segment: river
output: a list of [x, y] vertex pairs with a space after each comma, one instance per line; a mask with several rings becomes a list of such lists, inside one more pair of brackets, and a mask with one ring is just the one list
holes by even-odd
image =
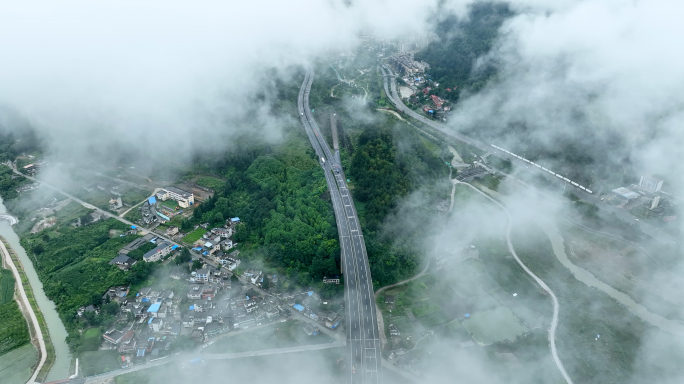
[[644, 321], [662, 330], [673, 334], [684, 335], [684, 323], [671, 320], [650, 311], [642, 305], [634, 301], [631, 297], [601, 281], [588, 271], [573, 264], [569, 259], [565, 251], [564, 240], [555, 224], [549, 223], [544, 223], [541, 227], [549, 238], [555, 255], [562, 265], [570, 271], [576, 279], [589, 286], [597, 288], [610, 296], [626, 307], [629, 311]]
[[[43, 286], [39, 279], [32, 262], [19, 242], [19, 238], [8, 222], [4, 220], [0, 220], [0, 233], [9, 243], [18, 256], [29, 280], [31, 286], [38, 305], [44, 317], [47, 324], [51, 340], [54, 346], [56, 357], [55, 362], [47, 377], [47, 381], [53, 381], [67, 378], [72, 358], [66, 343], [67, 332], [61, 320], [58, 315], [55, 304], [47, 298], [43, 290]], [[0, 198], [0, 214], [6, 213], [6, 209]]]

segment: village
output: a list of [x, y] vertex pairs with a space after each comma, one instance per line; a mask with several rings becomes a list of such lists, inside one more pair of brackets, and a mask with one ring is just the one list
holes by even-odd
[[[413, 54], [408, 52], [394, 54], [388, 58], [388, 62], [392, 64], [402, 75], [401, 80], [404, 84], [398, 88], [401, 98], [403, 99], [416, 109], [419, 109], [426, 115], [437, 120], [446, 121], [447, 115], [451, 109], [450, 102], [436, 94], [440, 86], [438, 82], [433, 81], [427, 71], [430, 67], [428, 63], [414, 60]], [[443, 93], [449, 94], [456, 91], [455, 86], [454, 89], [450, 88], [446, 88], [440, 94], [445, 97]]]
[[[180, 263], [169, 269], [170, 273], [157, 279], [158, 284], [133, 291], [130, 286], [113, 286], [103, 293], [101, 307], [91, 305], [79, 308], [76, 315], [83, 318], [90, 312], [97, 314], [109, 303], [117, 303], [120, 308], [112, 325], [102, 335], [100, 350], [113, 350], [117, 352], [121, 368], [168, 356], [188, 347], [206, 345], [219, 335], [238, 330], [263, 327], [276, 322], [301, 321], [302, 331], [311, 336], [317, 335], [324, 328], [344, 337], [344, 331], [337, 331], [343, 324], [343, 306], [340, 301], [335, 303], [324, 301], [311, 289], [299, 290], [290, 286], [289, 290], [278, 289], [286, 281], [280, 276], [249, 268], [241, 269], [240, 253], [232, 239], [239, 218], [230, 218], [221, 228], [210, 228], [207, 222], [197, 227], [205, 232], [186, 249], [153, 232], [145, 234], [135, 225], [120, 236], [136, 235], [135, 239], [125, 245], [109, 263], [127, 272], [138, 262], [167, 264], [184, 254], [191, 254], [191, 260]], [[179, 227], [171, 226], [162, 233], [170, 238], [179, 238]], [[324, 284], [340, 284], [340, 276], [324, 277]], [[128, 255], [148, 248], [152, 248], [143, 254], [141, 261]], [[153, 208], [157, 205], [155, 197], [150, 197], [146, 205]]]

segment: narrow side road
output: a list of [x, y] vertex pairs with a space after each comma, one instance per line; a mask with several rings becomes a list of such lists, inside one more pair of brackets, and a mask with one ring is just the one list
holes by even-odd
[[[125, 224], [130, 225], [134, 225], [141, 230], [145, 231], [149, 233], [153, 233], [150, 229], [142, 227], [116, 215], [104, 210], [97, 207], [82, 200], [51, 185], [37, 179], [33, 177], [23, 174], [16, 170], [17, 169], [12, 168], [13, 172], [37, 183], [53, 190], [80, 204], [85, 208], [94, 210], [106, 217], [115, 219]], [[174, 245], [180, 245], [167, 237], [158, 233], [154, 233], [157, 236]]]
[[30, 315], [30, 320], [33, 325], [36, 340], [38, 341], [40, 353], [40, 359], [31, 377], [27, 383], [30, 384], [34, 383], [38, 374], [43, 367], [47, 359], [47, 351], [41, 328], [35, 313], [26, 295], [18, 269], [11, 257], [9, 251], [5, 246], [4, 242], [0, 241], [0, 250], [5, 261], [12, 271], [14, 275], [20, 299], [26, 311]]
[[417, 279], [421, 277], [426, 274], [429, 268], [430, 263], [429, 260], [423, 270], [416, 275], [412, 277], [402, 281], [383, 287], [377, 290], [374, 295], [376, 309], [376, 313], [378, 325], [381, 344], [383, 349], [387, 343], [387, 340], [385, 332], [384, 321], [382, 313], [378, 307], [377, 303], [377, 299], [380, 293], [386, 290], [409, 282]]
[[547, 292], [552, 299], [553, 305], [553, 315], [551, 324], [548, 335], [552, 356], [560, 372], [564, 378], [567, 384], [574, 384], [567, 373], [558, 355], [555, 340], [556, 329], [558, 324], [559, 304], [557, 298], [551, 289], [524, 264], [518, 256], [514, 249], [511, 239], [512, 223], [512, 216], [508, 210], [500, 203], [486, 194], [468, 183], [458, 181], [454, 179], [451, 183], [458, 184], [462, 184], [467, 186], [494, 203], [502, 209], [507, 214], [507, 229], [506, 233], [508, 249], [518, 263], [528, 275], [532, 277], [543, 290]]

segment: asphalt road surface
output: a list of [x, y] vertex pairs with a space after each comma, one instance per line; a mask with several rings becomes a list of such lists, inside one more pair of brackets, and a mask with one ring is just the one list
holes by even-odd
[[[385, 93], [394, 106], [400, 111], [413, 118], [425, 124], [448, 137], [458, 140], [502, 159], [508, 159], [521, 170], [526, 170], [528, 166], [526, 162], [497, 149], [487, 144], [459, 133], [439, 122], [418, 113], [407, 107], [403, 102], [397, 92], [396, 80], [397, 74], [388, 66], [383, 64], [380, 68], [383, 75]], [[622, 209], [603, 203], [597, 193], [589, 193], [568, 183], [567, 188], [572, 188], [572, 192], [583, 200], [597, 205], [602, 210], [615, 214], [617, 218], [635, 226], [658, 243], [674, 245], [678, 242], [677, 238], [648, 223], [638, 221], [632, 214]], [[532, 166], [529, 172], [536, 172], [550, 180], [557, 181], [555, 177]]]
[[317, 124], [311, 113], [309, 102], [309, 95], [314, 76], [313, 69], [307, 67], [307, 72], [298, 97], [298, 110], [301, 121], [323, 169], [330, 192], [340, 239], [341, 260], [344, 277], [347, 343], [347, 383], [382, 383], [382, 373], [381, 348], [373, 294], [373, 287], [366, 249], [356, 210], [346, 183], [346, 179], [340, 164], [323, 137]]

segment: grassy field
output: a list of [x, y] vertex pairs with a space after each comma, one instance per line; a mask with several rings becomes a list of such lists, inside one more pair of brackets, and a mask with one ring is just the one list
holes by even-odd
[[451, 319], [443, 312], [439, 306], [428, 300], [425, 301], [421, 302], [417, 305], [414, 304], [412, 311], [420, 323], [427, 328], [434, 328], [434, 327], [447, 322]]
[[105, 350], [101, 351], [84, 352], [80, 357], [81, 368], [84, 375], [89, 376], [112, 371], [120, 368], [118, 351], [113, 350]]
[[158, 201], [160, 208], [165, 208], [171, 211], [177, 210], [175, 209], [178, 208], [178, 205], [176, 201], [169, 199], [170, 200], [162, 201]]
[[[540, 228], [528, 223], [519, 226], [513, 237], [513, 243], [519, 256], [556, 294], [560, 307], [559, 323], [556, 337], [559, 354], [569, 375], [578, 383], [618, 383], [647, 382], [670, 383], [680, 382], [681, 363], [684, 359], [681, 338], [666, 334], [640, 320], [622, 305], [605, 294], [580, 282], [554, 257], [550, 242]], [[602, 335], [598, 341], [596, 335]]]
[[140, 212], [139, 205], [138, 207], [134, 207], [124, 215], [125, 219], [135, 223], [139, 220], [142, 220], [142, 216]]
[[191, 244], [200, 239], [206, 231], [207, 230], [201, 227], [200, 227], [195, 230], [187, 234], [183, 239], [183, 241], [189, 244]]
[[207, 176], [203, 176], [196, 179], [195, 182], [197, 184], [204, 187], [216, 190], [224, 186], [225, 185], [225, 181], [212, 177]]
[[150, 195], [151, 191], [144, 191], [136, 189], [130, 189], [123, 193], [122, 197], [122, 202], [128, 204], [133, 205], [137, 204], [145, 199]]
[[64, 207], [60, 210], [56, 212], [55, 216], [59, 219], [57, 224], [65, 223], [73, 221], [82, 216], [86, 213], [90, 211], [81, 205], [75, 202], [71, 201]]
[[0, 381], [4, 384], [23, 384], [27, 382], [32, 373], [32, 368], [36, 363], [38, 359], [38, 353], [31, 343], [27, 343], [22, 346], [4, 354], [0, 355]]
[[233, 353], [275, 348], [280, 348], [291, 347], [300, 345], [321, 344], [333, 341], [330, 337], [322, 333], [310, 336], [306, 334], [303, 328], [306, 323], [294, 320], [281, 323], [277, 323], [271, 326], [233, 336], [227, 336], [217, 341], [209, 347], [203, 349], [203, 353]]
[[11, 271], [3, 269], [0, 269], [0, 305], [4, 305], [13, 301], [14, 290], [15, 284], [15, 280]]
[[527, 332], [527, 329], [513, 313], [507, 307], [497, 307], [497, 308], [472, 314], [470, 318], [463, 321], [463, 325], [476, 341], [482, 345], [489, 345], [498, 342], [511, 341]]
[[11, 271], [0, 269], [0, 354], [8, 352], [29, 342], [30, 340], [27, 323], [21, 312], [17, 303], [13, 300], [15, 281]]
[[86, 338], [90, 338], [99, 337], [101, 332], [100, 331], [98, 328], [89, 328], [84, 332], [83, 336]]

